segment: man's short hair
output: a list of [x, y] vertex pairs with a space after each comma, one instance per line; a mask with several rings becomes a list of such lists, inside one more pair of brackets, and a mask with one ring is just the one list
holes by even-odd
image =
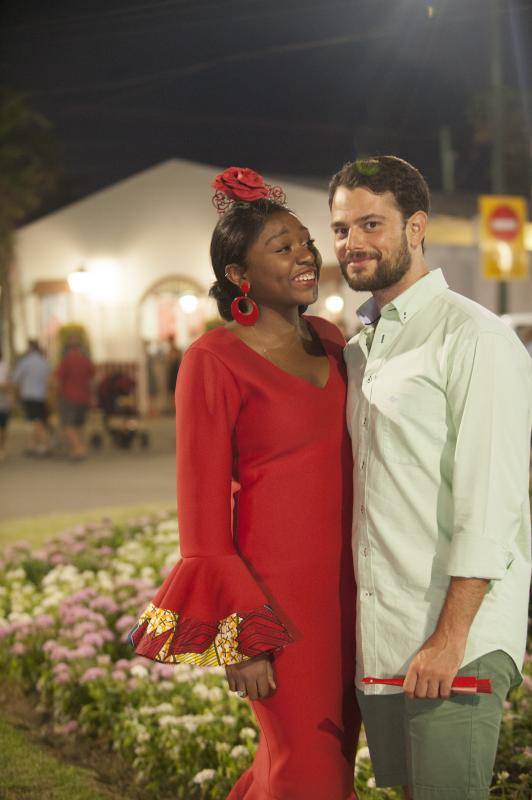
[[422, 211], [428, 214], [430, 206], [430, 195], [427, 183], [422, 175], [416, 168], [406, 161], [394, 156], [375, 156], [346, 163], [332, 178], [329, 185], [329, 204], [331, 208], [336, 190], [341, 186], [351, 189], [359, 187], [364, 187], [377, 194], [392, 192], [396, 203], [405, 220], [418, 211]]

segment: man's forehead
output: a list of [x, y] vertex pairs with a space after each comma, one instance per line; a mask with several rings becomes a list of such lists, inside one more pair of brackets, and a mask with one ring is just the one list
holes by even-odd
[[375, 193], [366, 187], [361, 187], [349, 188], [341, 185], [335, 192], [332, 205], [332, 213], [339, 213], [354, 214], [358, 216], [366, 215], [372, 212], [383, 214], [387, 211], [397, 210], [397, 205], [393, 193], [388, 191], [384, 193], [380, 194]]

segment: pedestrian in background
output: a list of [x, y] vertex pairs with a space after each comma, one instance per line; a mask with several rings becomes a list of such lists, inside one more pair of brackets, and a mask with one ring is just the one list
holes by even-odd
[[70, 446], [70, 458], [76, 462], [86, 457], [86, 446], [83, 436], [83, 430], [91, 400], [91, 384], [94, 373], [94, 367], [89, 357], [82, 348], [80, 338], [73, 334], [68, 340], [61, 360], [56, 370], [55, 375], [58, 382], [58, 407], [60, 420]]
[[48, 387], [50, 372], [50, 366], [37, 341], [31, 338], [28, 342], [28, 350], [25, 355], [21, 357], [15, 367], [13, 374], [13, 383], [17, 388], [18, 394], [22, 403], [25, 416], [31, 426], [28, 446], [25, 451], [26, 455], [44, 456], [50, 453], [50, 438], [47, 426], [47, 419], [48, 415], [47, 402]]
[[6, 445], [7, 431], [12, 402], [12, 389], [9, 377], [9, 369], [7, 361], [3, 357], [3, 353], [0, 345], [0, 461], [4, 460], [6, 453], [5, 449]]
[[182, 352], [177, 346], [175, 342], [170, 335], [168, 338], [169, 349], [166, 356], [167, 366], [167, 384], [168, 406], [168, 412], [174, 415], [175, 409], [175, 402], [174, 397], [177, 379], [178, 374], [182, 358]]

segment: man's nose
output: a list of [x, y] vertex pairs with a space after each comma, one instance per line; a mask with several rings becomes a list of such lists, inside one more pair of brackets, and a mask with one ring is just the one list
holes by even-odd
[[363, 232], [357, 226], [349, 227], [346, 243], [346, 249], [349, 251], [354, 251], [364, 248], [364, 243]]

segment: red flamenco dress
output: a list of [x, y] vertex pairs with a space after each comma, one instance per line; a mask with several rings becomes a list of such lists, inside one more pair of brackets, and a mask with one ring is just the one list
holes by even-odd
[[[355, 589], [351, 555], [352, 465], [345, 419], [346, 379], [342, 357], [343, 339], [337, 328], [321, 318], [305, 317], [315, 336], [319, 337], [329, 360], [329, 378], [323, 389], [290, 374], [260, 356], [224, 326], [206, 333], [189, 348], [182, 362], [176, 387], [178, 517], [182, 556], [141, 618], [132, 636], [137, 654], [166, 663], [183, 662], [196, 665], [224, 665], [239, 662], [267, 651], [273, 652], [277, 688], [269, 698], [251, 703], [262, 732], [253, 766], [237, 781], [227, 800], [353, 800], [353, 766], [359, 719], [354, 690]], [[231, 516], [231, 480], [240, 484]]]

